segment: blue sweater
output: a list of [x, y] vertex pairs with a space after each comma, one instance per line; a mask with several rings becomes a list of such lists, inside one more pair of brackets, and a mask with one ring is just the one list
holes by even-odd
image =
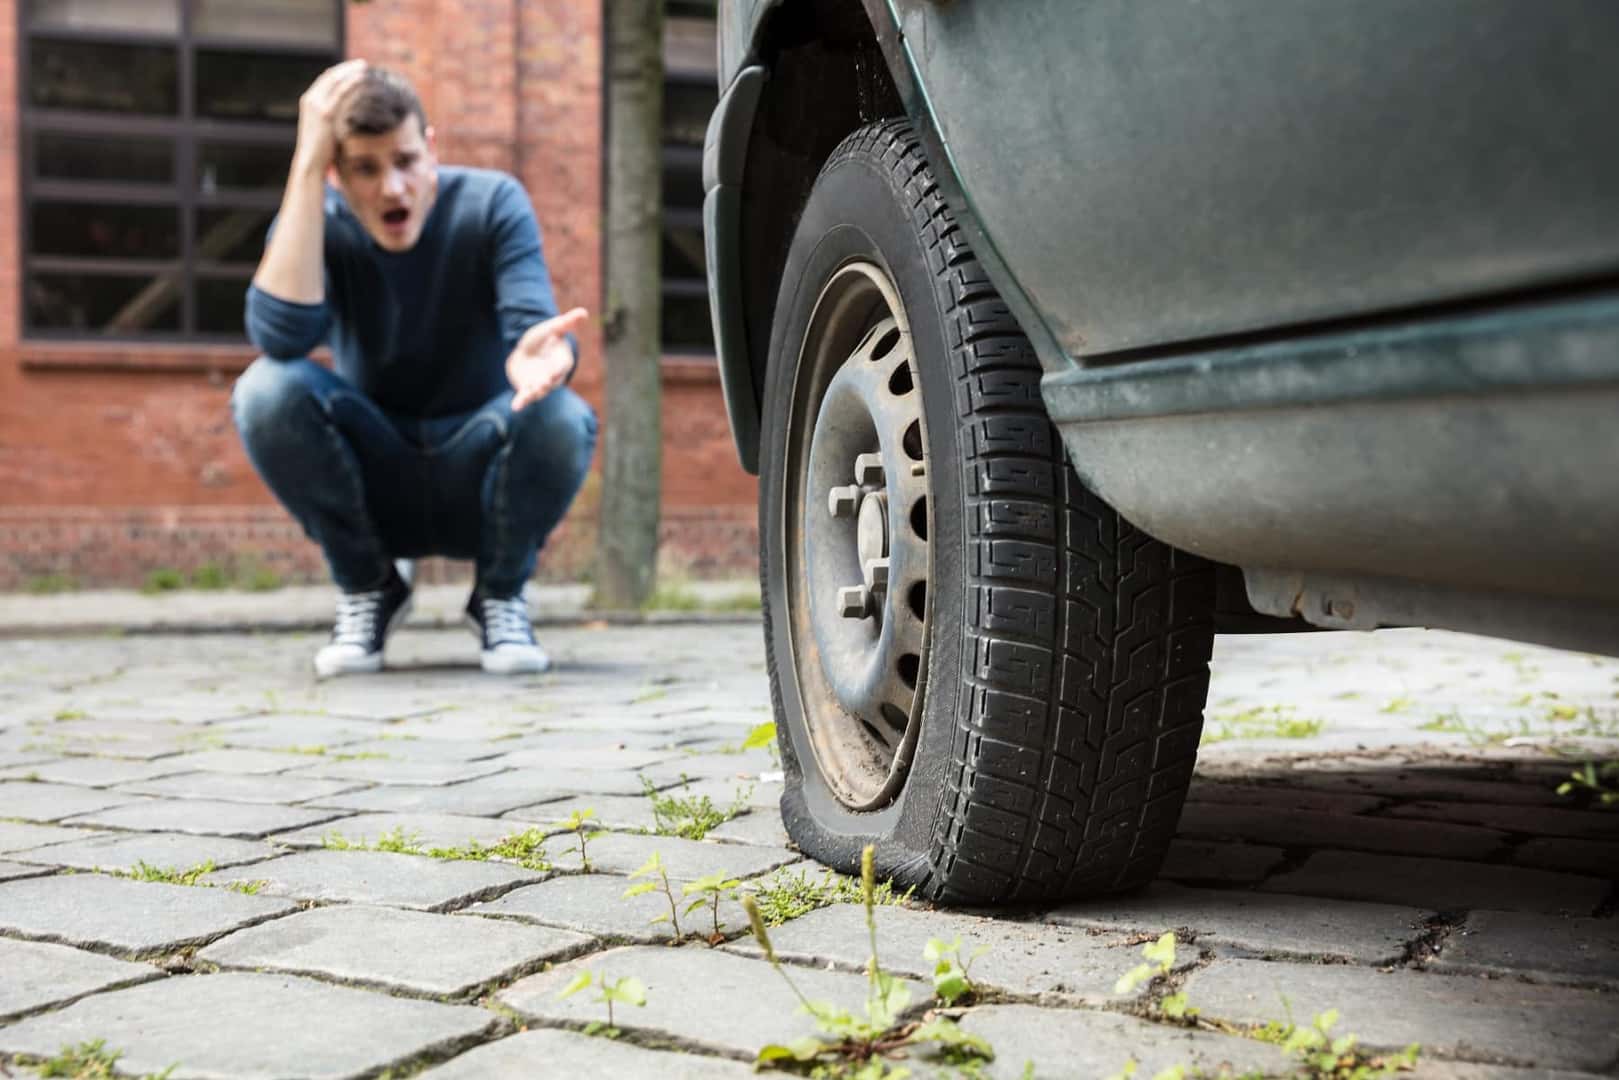
[[330, 345], [338, 374], [386, 410], [404, 416], [432, 417], [471, 412], [511, 386], [505, 373], [505, 360], [527, 328], [557, 313], [536, 220], [524, 188], [507, 174], [472, 168], [440, 167], [438, 193], [416, 246], [403, 253], [390, 253], [375, 245], [337, 191], [327, 189], [324, 232], [325, 300], [317, 304], [290, 303], [251, 286], [246, 297], [246, 330], [251, 341], [265, 354], [276, 359], [299, 359], [323, 341]]

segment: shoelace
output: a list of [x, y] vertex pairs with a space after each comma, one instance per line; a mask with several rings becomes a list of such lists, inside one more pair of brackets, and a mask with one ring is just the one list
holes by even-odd
[[336, 623], [333, 634], [333, 643], [355, 644], [369, 649], [374, 638], [376, 621], [384, 595], [381, 590], [361, 593], [343, 593], [338, 597]]
[[486, 640], [490, 646], [505, 643], [533, 644], [532, 630], [524, 600], [520, 596], [508, 599], [481, 598], [481, 609]]

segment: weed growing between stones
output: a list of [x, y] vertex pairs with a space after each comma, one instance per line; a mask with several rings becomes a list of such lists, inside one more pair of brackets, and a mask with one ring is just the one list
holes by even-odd
[[[863, 902], [861, 883], [828, 870], [823, 871], [818, 881], [811, 879], [808, 870], [800, 870], [795, 873], [779, 870], [769, 878], [750, 887], [757, 905], [767, 926], [774, 927], [818, 909], [838, 903]], [[896, 895], [890, 880], [876, 884], [873, 894], [873, 902], [879, 905], [902, 905], [911, 899], [914, 887]]]
[[332, 753], [326, 745], [316, 744], [314, 745], [293, 745], [271, 748], [273, 752], [313, 756], [321, 756], [329, 760], [339, 762], [359, 760], [385, 760], [391, 758], [388, 754], [380, 752]]
[[641, 1007], [646, 1005], [645, 987], [639, 980], [629, 975], [615, 980], [609, 980], [604, 973], [581, 971], [557, 994], [558, 998], [566, 998], [593, 985], [597, 986], [597, 1000], [606, 1003], [607, 1022], [592, 1021], [585, 1026], [584, 1033], [588, 1035], [599, 1035], [610, 1038], [617, 1038], [621, 1032], [614, 1024], [613, 1007], [615, 1002]]
[[1305, 739], [1319, 734], [1326, 725], [1321, 719], [1296, 718], [1292, 705], [1254, 706], [1237, 712], [1209, 715], [1200, 743], [1206, 745], [1230, 740], [1266, 738]]
[[155, 866], [139, 860], [131, 871], [110, 871], [115, 876], [129, 878], [134, 880], [188, 886], [198, 886], [202, 884], [200, 879], [215, 870], [216, 866], [212, 859], [185, 869]]
[[660, 914], [649, 921], [653, 925], [666, 921], [670, 922], [672, 942], [677, 943], [684, 938], [678, 922], [678, 907], [665, 869], [658, 852], [654, 852], [645, 864], [629, 876], [631, 880], [656, 875], [656, 880], [639, 881], [624, 892], [622, 898], [628, 898], [656, 891], [662, 892], [670, 908], [667, 916]]
[[[1539, 739], [1549, 741], [1554, 752], [1559, 749], [1557, 740], [1584, 738], [1619, 738], [1619, 714], [1601, 715], [1592, 707], [1582, 709], [1566, 704], [1553, 704], [1537, 717], [1520, 717], [1514, 722], [1499, 726], [1489, 726], [1468, 720], [1454, 709], [1436, 716], [1419, 726], [1419, 730], [1463, 735], [1474, 748], [1499, 745], [1514, 739]], [[1525, 704], [1527, 699], [1520, 699], [1514, 704]]]
[[1619, 760], [1600, 762], [1586, 761], [1570, 774], [1570, 779], [1563, 782], [1556, 788], [1556, 793], [1561, 796], [1583, 797], [1596, 802], [1603, 807], [1619, 806]]
[[[711, 830], [745, 812], [753, 787], [737, 788], [731, 806], [722, 811], [716, 808], [710, 796], [679, 796], [660, 791], [643, 775], [640, 779], [645, 796], [650, 800], [654, 817], [653, 834], [695, 840], [703, 840]], [[689, 790], [689, 779], [682, 775], [682, 789]]]
[[691, 915], [706, 906], [712, 908], [713, 929], [708, 938], [709, 945], [719, 945], [724, 939], [718, 911], [723, 900], [734, 899], [741, 883], [740, 879], [728, 878], [721, 872], [705, 876], [683, 885], [682, 896], [697, 896], [686, 908], [686, 914]]
[[[1200, 1019], [1199, 1010], [1189, 1005], [1184, 990], [1147, 1002], [1151, 1015], [1195, 1028], [1242, 1036], [1277, 1045], [1296, 1059], [1297, 1069], [1289, 1074], [1297, 1080], [1380, 1080], [1415, 1068], [1420, 1050], [1416, 1043], [1395, 1054], [1375, 1056], [1358, 1049], [1356, 1035], [1331, 1036], [1340, 1014], [1334, 1008], [1314, 1016], [1310, 1027], [1300, 1027], [1292, 1021], [1290, 1010], [1288, 1020], [1243, 1026], [1216, 1020]], [[1115, 985], [1114, 993], [1129, 993], [1141, 985], [1167, 977], [1175, 966], [1177, 941], [1174, 932], [1167, 932], [1141, 949], [1145, 961], [1122, 975]], [[1201, 1069], [1178, 1064], [1157, 1072], [1151, 1080], [1188, 1080], [1213, 1076]], [[1109, 1080], [1129, 1080], [1135, 1076], [1140, 1064], [1132, 1057]], [[1234, 1080], [1264, 1080], [1262, 1072], [1243, 1073]]]
[[817, 1077], [857, 1080], [897, 1079], [910, 1073], [892, 1062], [910, 1049], [934, 1044], [948, 1063], [974, 1069], [979, 1063], [993, 1059], [993, 1050], [985, 1040], [961, 1030], [952, 1019], [930, 1011], [919, 1021], [900, 1022], [910, 1003], [910, 990], [903, 981], [881, 970], [877, 951], [875, 918], [876, 892], [871, 845], [862, 854], [861, 890], [870, 942], [870, 954], [867, 965], [868, 991], [862, 1018], [831, 1003], [806, 999], [775, 955], [760, 908], [752, 895], [742, 898], [754, 934], [767, 959], [828, 1038], [806, 1037], [787, 1045], [768, 1044], [757, 1054], [756, 1067], [791, 1070]]
[[[76, 1046], [64, 1046], [55, 1058], [36, 1062], [41, 1077], [57, 1077], [72, 1080], [107, 1080], [123, 1075], [116, 1070], [116, 1062], [122, 1056], [121, 1052], [107, 1049], [103, 1039], [82, 1042]], [[178, 1066], [171, 1065], [161, 1072], [145, 1074], [140, 1080], [167, 1080]]]
[[936, 996], [947, 1006], [953, 1006], [959, 1000], [965, 1003], [977, 994], [969, 975], [971, 963], [990, 949], [985, 944], [973, 950], [963, 959], [961, 955], [962, 941], [958, 934], [949, 943], [937, 938], [929, 939], [924, 948], [924, 956], [933, 966], [933, 983]]
[[530, 870], [543, 872], [553, 869], [544, 851], [544, 834], [539, 828], [532, 828], [506, 836], [488, 846], [470, 838], [465, 846], [425, 847], [418, 833], [405, 833], [402, 826], [383, 833], [373, 842], [352, 841], [334, 829], [325, 834], [324, 845], [328, 850], [369, 850], [419, 856], [450, 861], [497, 861], [508, 862]]
[[587, 841], [605, 835], [603, 830], [586, 831], [587, 820], [597, 817], [593, 809], [585, 808], [573, 812], [560, 826], [563, 831], [572, 833], [577, 841], [581, 863], [582, 872], [587, 873], [593, 872], [587, 853]]

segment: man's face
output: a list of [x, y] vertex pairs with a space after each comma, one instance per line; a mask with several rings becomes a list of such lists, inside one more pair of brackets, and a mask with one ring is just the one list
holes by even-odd
[[350, 134], [341, 140], [336, 161], [337, 185], [367, 232], [381, 248], [391, 252], [409, 251], [417, 242], [437, 193], [437, 165], [431, 127], [424, 132], [417, 117], [411, 114], [398, 128], [381, 135]]

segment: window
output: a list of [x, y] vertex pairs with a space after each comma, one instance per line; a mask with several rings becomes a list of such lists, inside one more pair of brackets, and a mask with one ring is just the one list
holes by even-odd
[[30, 337], [147, 340], [241, 340], [243, 295], [259, 258], [267, 225], [277, 209], [294, 145], [298, 98], [315, 76], [342, 56], [342, 8], [338, 0], [23, 0], [20, 52], [24, 328]]
[[702, 151], [707, 122], [717, 102], [716, 26], [713, 0], [667, 0], [664, 34], [663, 187], [661, 327], [665, 353], [672, 355], [712, 356], [714, 350], [708, 301], [702, 218]]

